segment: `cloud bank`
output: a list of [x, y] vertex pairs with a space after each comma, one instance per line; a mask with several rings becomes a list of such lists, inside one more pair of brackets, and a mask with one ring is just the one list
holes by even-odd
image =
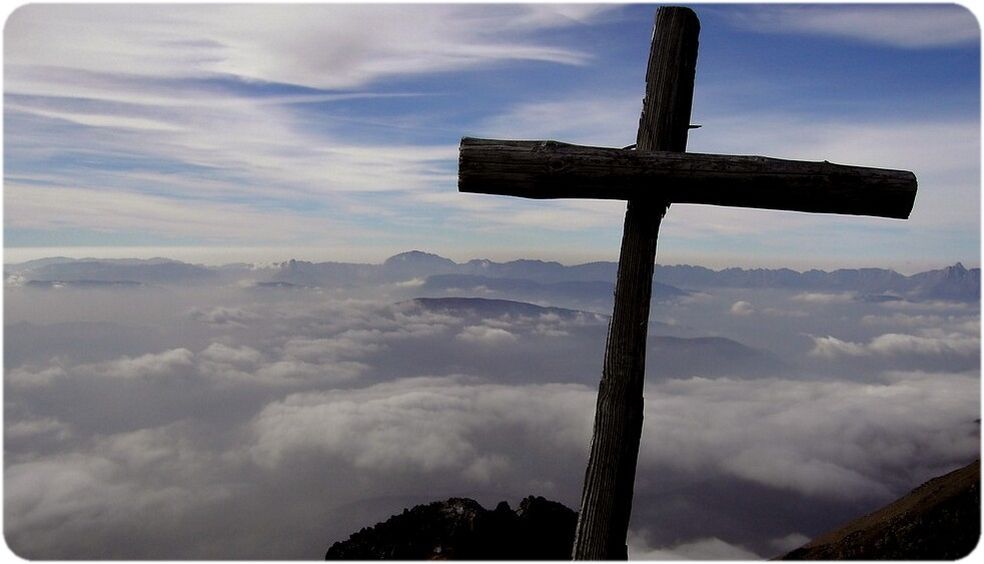
[[[577, 508], [608, 319], [603, 315], [501, 301], [409, 300], [423, 285], [386, 282], [370, 286], [266, 287], [244, 284], [236, 276], [257, 277], [256, 270], [244, 268], [191, 285], [49, 289], [8, 285], [6, 302], [7, 376], [5, 508], [7, 542], [20, 555], [50, 558], [317, 558], [330, 543], [412, 505], [453, 496], [471, 496], [485, 505], [540, 494]], [[803, 300], [800, 291], [704, 287], [698, 300], [687, 294], [654, 306], [644, 434], [637, 479], [632, 548], [633, 558], [767, 557], [903, 493], [924, 480], [965, 463], [979, 454], [979, 324], [976, 304], [913, 302], [903, 311], [889, 302]], [[756, 304], [752, 311], [735, 316], [736, 304]], [[774, 315], [768, 311], [802, 311], [804, 315]]]

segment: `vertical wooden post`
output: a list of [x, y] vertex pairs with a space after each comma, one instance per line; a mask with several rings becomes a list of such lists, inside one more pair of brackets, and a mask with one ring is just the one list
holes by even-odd
[[[626, 540], [643, 419], [643, 390], [650, 301], [658, 231], [661, 218], [668, 206], [666, 202], [632, 198], [627, 205], [615, 293], [614, 308], [607, 339], [602, 378], [600, 384], [592, 439], [572, 557], [577, 560], [627, 560]], [[637, 137], [636, 151], [685, 151], [691, 112], [700, 23], [695, 13], [687, 8], [663, 7], [657, 12], [647, 73], [647, 86]]]

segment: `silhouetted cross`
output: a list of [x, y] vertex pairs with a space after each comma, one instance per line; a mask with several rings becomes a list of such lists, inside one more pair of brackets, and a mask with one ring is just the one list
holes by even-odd
[[657, 11], [648, 68], [646, 93], [634, 150], [576, 146], [549, 141], [500, 141], [463, 138], [460, 146], [459, 191], [541, 198], [596, 198], [628, 200], [615, 292], [613, 314], [610, 323], [573, 554], [574, 559], [627, 559], [626, 539], [643, 417], [643, 389], [650, 300], [658, 230], [663, 215], [671, 203], [691, 203], [902, 218], [909, 217], [916, 193], [916, 178], [912, 172], [756, 157], [685, 153], [691, 110], [698, 44], [699, 20], [693, 10], [665, 6]]

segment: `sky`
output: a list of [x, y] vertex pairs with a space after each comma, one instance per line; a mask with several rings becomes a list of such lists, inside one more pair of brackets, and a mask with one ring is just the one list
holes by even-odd
[[[625, 203], [578, 200], [533, 201], [456, 192], [457, 145], [462, 136], [561, 140], [581, 144], [622, 147], [634, 143], [655, 6], [611, 4], [449, 5], [35, 5], [21, 7], [8, 16], [4, 31], [4, 262], [54, 255], [137, 257], [162, 255], [205, 263], [300, 259], [375, 262], [412, 247], [454, 258], [538, 258], [573, 263], [617, 258]], [[661, 229], [659, 262], [714, 266], [889, 267], [908, 273], [955, 263], [978, 266], [980, 251], [980, 32], [973, 14], [955, 5], [707, 5], [695, 6], [702, 23], [692, 122], [703, 125], [689, 134], [691, 151], [761, 155], [912, 170], [920, 182], [914, 210], [909, 221], [681, 205], [671, 207]]]

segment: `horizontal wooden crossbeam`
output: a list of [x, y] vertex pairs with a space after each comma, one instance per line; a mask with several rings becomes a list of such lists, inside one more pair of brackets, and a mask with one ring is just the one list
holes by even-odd
[[517, 196], [537, 199], [568, 198], [630, 199], [645, 198], [672, 203], [686, 203], [884, 217], [906, 219], [911, 212], [918, 187], [913, 172], [764, 157], [657, 151], [645, 152], [633, 150], [582, 146], [550, 141], [516, 141], [467, 138], [461, 140], [459, 160], [459, 191], [466, 192]]

